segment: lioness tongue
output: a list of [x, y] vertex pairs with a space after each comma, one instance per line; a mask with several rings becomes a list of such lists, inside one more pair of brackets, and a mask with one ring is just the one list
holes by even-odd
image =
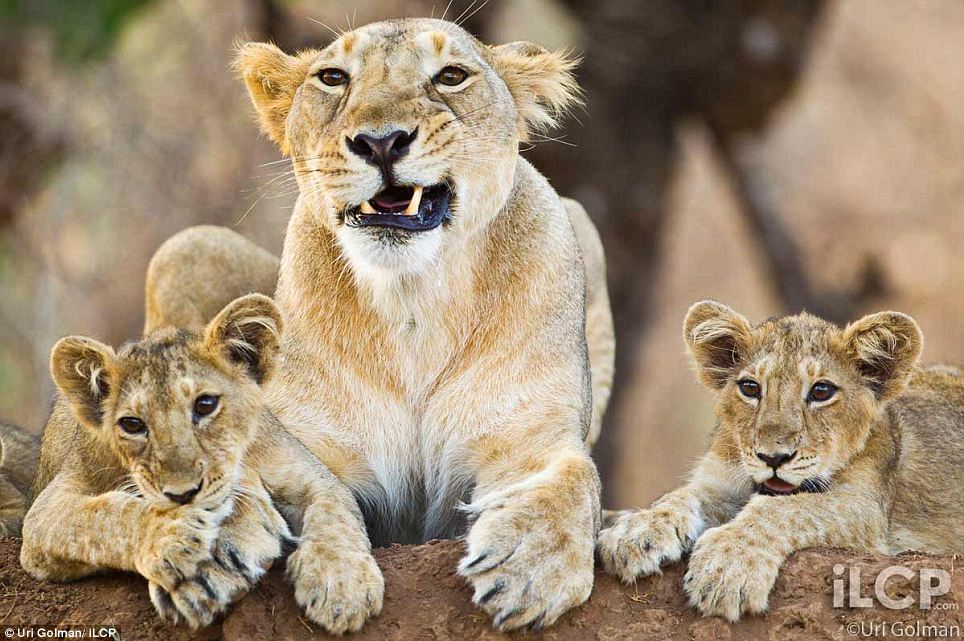
[[774, 477], [764, 481], [764, 486], [773, 491], [783, 493], [790, 492], [796, 489], [796, 486], [786, 482], [781, 479]]

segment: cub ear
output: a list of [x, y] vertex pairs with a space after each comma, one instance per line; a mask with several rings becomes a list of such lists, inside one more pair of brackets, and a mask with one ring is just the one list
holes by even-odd
[[257, 111], [262, 129], [279, 147], [284, 154], [290, 155], [291, 151], [285, 135], [285, 124], [296, 91], [305, 80], [311, 59], [315, 52], [307, 52], [294, 56], [286, 54], [274, 44], [249, 42], [238, 46], [234, 66], [244, 81], [252, 101]]
[[103, 419], [103, 403], [110, 391], [115, 354], [112, 348], [92, 338], [73, 336], [60, 339], [51, 352], [50, 369], [54, 382], [67, 401], [74, 415], [81, 424], [93, 429], [100, 429]]
[[920, 356], [923, 345], [922, 333], [914, 318], [898, 312], [881, 312], [866, 316], [846, 327], [843, 334], [843, 342], [848, 355], [854, 362], [859, 372], [867, 381], [879, 400], [886, 400], [895, 396], [902, 391]]
[[228, 360], [245, 368], [247, 372], [259, 385], [266, 381], [272, 372], [279, 351], [283, 324], [280, 312], [272, 299], [261, 294], [249, 294], [228, 304], [210, 323], [205, 331], [205, 344], [208, 349], [220, 353]]
[[742, 360], [747, 356], [752, 329], [746, 318], [731, 308], [718, 302], [708, 300], [693, 304], [687, 313], [684, 322], [684, 340], [696, 364], [698, 376], [704, 384], [714, 389], [722, 389]]
[[573, 73], [580, 60], [565, 52], [551, 52], [537, 45], [526, 42], [515, 42], [491, 47], [493, 67], [506, 84], [514, 100], [519, 117], [518, 128], [520, 141], [526, 142], [533, 131], [543, 131], [554, 127], [570, 108], [582, 103], [581, 92]]

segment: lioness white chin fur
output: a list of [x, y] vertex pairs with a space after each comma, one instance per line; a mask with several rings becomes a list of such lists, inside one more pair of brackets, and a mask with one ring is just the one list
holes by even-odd
[[[475, 588], [475, 600], [502, 630], [547, 625], [588, 597], [592, 589], [594, 537], [599, 526], [599, 481], [586, 444], [595, 441], [612, 379], [613, 336], [600, 242], [586, 214], [575, 202], [565, 202], [517, 150], [533, 129], [549, 126], [576, 100], [571, 59], [524, 42], [487, 47], [451, 22], [413, 19], [376, 23], [344, 34], [324, 49], [287, 55], [271, 44], [241, 46], [237, 63], [265, 131], [291, 160], [301, 191], [286, 236], [275, 297], [288, 327], [276, 376], [267, 385], [268, 402], [287, 428], [302, 441], [355, 493], [373, 543], [417, 542], [466, 532], [467, 552], [458, 569]], [[273, 260], [229, 230], [203, 227], [187, 230], [164, 245], [152, 261], [147, 283], [147, 326], [199, 324], [226, 299], [266, 286]]]

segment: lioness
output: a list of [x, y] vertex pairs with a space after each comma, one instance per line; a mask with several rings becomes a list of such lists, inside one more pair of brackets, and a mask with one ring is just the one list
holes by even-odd
[[10, 424], [0, 422], [0, 537], [20, 536], [21, 524], [26, 511], [29, 491], [37, 465], [39, 447], [35, 437]]
[[[285, 426], [303, 442], [355, 493], [374, 543], [413, 542], [462, 534], [469, 516], [468, 551], [458, 569], [475, 587], [475, 599], [501, 629], [546, 626], [589, 596], [593, 581], [593, 548], [599, 521], [599, 481], [585, 441], [595, 438], [611, 384], [613, 345], [601, 246], [592, 224], [577, 204], [568, 209], [547, 182], [519, 153], [519, 144], [534, 129], [550, 125], [576, 98], [571, 59], [526, 43], [487, 47], [454, 24], [438, 20], [408, 19], [373, 24], [342, 35], [326, 48], [288, 55], [270, 44], [244, 44], [237, 62], [265, 131], [291, 159], [301, 191], [286, 236], [276, 297], [288, 323], [278, 373], [266, 387], [270, 405]], [[189, 230], [163, 246], [153, 260], [147, 282], [148, 325], [198, 323], [227, 296], [256, 287], [251, 276], [268, 270], [265, 253], [231, 232], [206, 227]]]
[[41, 465], [36, 482], [37, 497], [24, 521], [21, 563], [36, 578], [67, 582], [106, 568], [136, 571], [149, 580], [150, 596], [161, 617], [195, 627], [207, 624], [256, 581], [292, 538], [287, 523], [275, 509], [271, 496], [280, 501], [300, 528], [301, 541], [287, 562], [297, 599], [311, 619], [335, 633], [354, 630], [382, 607], [382, 578], [365, 538], [362, 518], [357, 508], [328, 511], [329, 504], [349, 504], [351, 495], [316, 458], [284, 430], [264, 404], [260, 387], [273, 371], [280, 340], [281, 318], [271, 299], [256, 293], [231, 303], [200, 333], [165, 328], [115, 351], [91, 338], [69, 337], [58, 342], [51, 355], [51, 372], [61, 393], [42, 439]]
[[691, 603], [705, 614], [737, 620], [742, 612], [764, 612], [781, 564], [793, 551], [816, 546], [848, 547], [883, 553], [911, 550], [964, 553], [964, 380], [959, 371], [949, 367], [922, 369], [916, 365], [922, 346], [922, 334], [913, 319], [897, 312], [868, 315], [842, 329], [808, 314], [767, 321], [754, 328], [744, 317], [724, 305], [709, 301], [695, 304], [686, 316], [683, 333], [701, 381], [716, 392], [718, 424], [710, 450], [697, 466], [688, 484], [659, 498], [649, 509], [623, 512], [599, 535], [599, 555], [607, 569], [629, 583], [692, 550], [684, 587]]

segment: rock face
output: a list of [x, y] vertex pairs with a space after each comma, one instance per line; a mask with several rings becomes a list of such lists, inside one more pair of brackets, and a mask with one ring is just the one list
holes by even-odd
[[[833, 550], [816, 550], [799, 553], [786, 564], [771, 599], [771, 611], [766, 617], [750, 617], [737, 624], [698, 617], [682, 598], [682, 564], [667, 568], [663, 575], [642, 580], [628, 588], [599, 572], [592, 599], [541, 634], [502, 635], [490, 629], [487, 617], [471, 604], [471, 591], [453, 571], [463, 548], [460, 542], [447, 541], [418, 546], [395, 546], [375, 551], [387, 583], [384, 612], [349, 639], [386, 641], [539, 638], [556, 641], [685, 640], [793, 640], [875, 638], [961, 638], [964, 634], [964, 568], [960, 558], [907, 555], [892, 558], [861, 555]], [[300, 613], [281, 572], [275, 569], [261, 585], [234, 607], [223, 621], [197, 633], [169, 628], [156, 618], [143, 580], [133, 575], [114, 574], [65, 585], [35, 582], [19, 568], [19, 540], [0, 540], [0, 635], [4, 626], [113, 625], [124, 639], [177, 641], [191, 639], [297, 641], [325, 636]], [[935, 598], [930, 609], [886, 609], [875, 601], [871, 608], [833, 607], [834, 580], [845, 580], [853, 567], [860, 571], [861, 596], [873, 596], [873, 583], [881, 571], [890, 566], [905, 566], [913, 576], [909, 580], [896, 575], [885, 583], [886, 595], [895, 600], [910, 595], [917, 604], [921, 583], [918, 570], [943, 569], [950, 578], [949, 593]], [[842, 579], [833, 574], [837, 563], [844, 567]], [[937, 586], [937, 578], [924, 582]]]

